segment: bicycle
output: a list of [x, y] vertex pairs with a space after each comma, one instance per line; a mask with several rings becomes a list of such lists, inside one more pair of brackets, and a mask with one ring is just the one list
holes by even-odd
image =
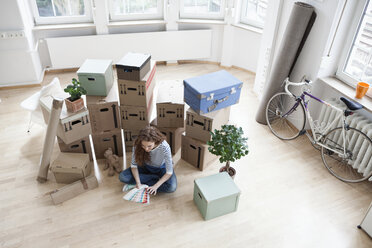
[[[292, 82], [291, 83], [288, 78], [284, 80], [285, 86], [285, 92], [275, 94], [269, 101], [266, 107], [266, 117], [267, 123], [272, 133], [279, 138], [283, 140], [292, 140], [303, 134], [307, 136], [314, 146], [319, 146], [323, 163], [330, 173], [337, 178], [345, 182], [360, 182], [365, 180], [372, 176], [372, 157], [362, 157], [363, 154], [371, 154], [372, 144], [371, 140], [365, 133], [350, 126], [347, 122], [347, 117], [353, 114], [353, 111], [363, 108], [360, 104], [342, 97], [339, 99], [346, 104], [347, 109], [342, 109], [333, 105], [310, 94], [308, 89], [303, 89], [301, 95], [297, 96], [288, 90], [289, 85], [300, 86], [310, 86], [312, 82], [307, 80], [298, 83]], [[313, 120], [308, 109], [309, 100], [305, 97], [309, 97], [336, 110], [336, 116], [334, 120], [325, 127], [320, 127], [320, 124]], [[309, 120], [311, 134], [305, 130], [306, 120]], [[341, 120], [342, 125], [335, 128]]]

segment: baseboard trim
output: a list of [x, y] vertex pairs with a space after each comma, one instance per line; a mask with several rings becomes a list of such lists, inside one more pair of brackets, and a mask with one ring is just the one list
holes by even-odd
[[26, 88], [41, 87], [41, 86], [40, 82], [39, 84], [31, 84], [15, 85], [8, 85], [0, 86], [0, 90], [6, 90], [17, 89]]
[[190, 63], [205, 64], [212, 64], [220, 66], [220, 62], [211, 61], [197, 60], [178, 60], [178, 64], [186, 64]]

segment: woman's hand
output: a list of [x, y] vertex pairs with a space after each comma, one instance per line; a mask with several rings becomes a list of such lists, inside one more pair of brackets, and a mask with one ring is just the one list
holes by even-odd
[[139, 182], [140, 183], [136, 183], [136, 188], [139, 189], [141, 188], [142, 184]]
[[152, 186], [151, 186], [147, 188], [147, 193], [148, 191], [151, 195], [152, 194], [156, 195], [157, 191], [157, 190], [159, 186], [154, 185]]

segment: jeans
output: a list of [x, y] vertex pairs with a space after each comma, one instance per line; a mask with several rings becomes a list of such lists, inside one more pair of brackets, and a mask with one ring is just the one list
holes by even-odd
[[[166, 173], [165, 164], [160, 167], [156, 167], [145, 164], [144, 166], [139, 166], [137, 167], [141, 184], [145, 184], [149, 186], [152, 186], [157, 183], [162, 176]], [[174, 170], [171, 177], [158, 188], [157, 192], [171, 193], [175, 191], [177, 187], [177, 180]], [[124, 183], [129, 184], [137, 184], [134, 178], [130, 167], [122, 171], [119, 175], [119, 180]]]

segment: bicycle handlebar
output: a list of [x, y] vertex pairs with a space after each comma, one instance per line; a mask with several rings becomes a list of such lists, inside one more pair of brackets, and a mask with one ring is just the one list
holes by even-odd
[[288, 87], [291, 85], [297, 86], [308, 85], [312, 84], [312, 81], [311, 80], [307, 80], [300, 82], [293, 82], [289, 81], [289, 80], [288, 76], [284, 81], [285, 85], [285, 90], [287, 94], [290, 94], [295, 95], [289, 91]]

